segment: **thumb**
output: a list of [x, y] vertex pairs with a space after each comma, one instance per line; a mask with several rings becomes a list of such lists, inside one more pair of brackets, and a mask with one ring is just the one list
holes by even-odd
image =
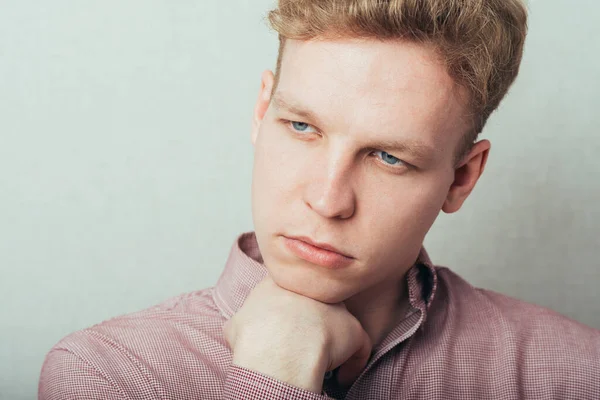
[[337, 375], [337, 380], [340, 385], [344, 387], [350, 387], [359, 376], [366, 366], [370, 358], [372, 349], [371, 341], [367, 333], [363, 329], [362, 334], [361, 344], [358, 350], [345, 362], [340, 366]]

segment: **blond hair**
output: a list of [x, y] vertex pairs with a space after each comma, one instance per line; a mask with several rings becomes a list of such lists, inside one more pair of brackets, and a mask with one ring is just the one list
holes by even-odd
[[466, 136], [460, 153], [467, 151], [480, 133], [492, 112], [497, 108], [518, 74], [527, 28], [527, 10], [521, 0], [278, 0], [278, 7], [268, 14], [268, 22], [279, 34], [280, 45], [276, 71], [275, 86], [278, 82], [286, 39], [308, 40], [318, 38], [364, 37], [385, 40], [398, 39], [433, 45], [454, 81], [466, 89], [469, 95], [469, 103], [473, 118], [472, 128]]

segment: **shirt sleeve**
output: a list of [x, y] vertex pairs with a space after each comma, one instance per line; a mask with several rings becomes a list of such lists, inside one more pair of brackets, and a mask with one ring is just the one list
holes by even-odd
[[225, 385], [224, 394], [224, 400], [245, 400], [254, 399], [277, 400], [335, 400], [323, 393], [319, 394], [295, 387], [283, 382], [259, 373], [233, 364], [230, 368]]
[[129, 398], [105, 378], [93, 367], [66, 349], [52, 349], [46, 357], [41, 372], [38, 388], [38, 400], [63, 400], [67, 399], [88, 400], [129, 400]]

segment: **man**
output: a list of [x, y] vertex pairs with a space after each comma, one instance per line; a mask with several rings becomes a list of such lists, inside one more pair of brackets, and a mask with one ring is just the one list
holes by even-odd
[[43, 366], [39, 389], [39, 399], [466, 399], [600, 399], [600, 332], [545, 309], [475, 288], [445, 268], [434, 267], [421, 244], [440, 211], [451, 213], [459, 210], [484, 170], [490, 147], [488, 140], [475, 141], [490, 114], [495, 110], [518, 73], [526, 30], [526, 12], [519, 0], [280, 0], [269, 21], [280, 34], [280, 52], [276, 73], [265, 72], [255, 109], [252, 136], [255, 152], [252, 195], [255, 233], [240, 235], [216, 287], [183, 295], [150, 309], [110, 320], [64, 338], [50, 351]]

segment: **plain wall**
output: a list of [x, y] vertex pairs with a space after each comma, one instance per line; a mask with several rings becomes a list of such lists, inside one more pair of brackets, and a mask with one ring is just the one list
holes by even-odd
[[[146, 308], [178, 294], [214, 285], [236, 235], [251, 229], [250, 190], [252, 159], [249, 124], [262, 70], [274, 66], [278, 42], [262, 20], [273, 2], [264, 0], [105, 0], [101, 1], [53, 0], [0, 0], [0, 361], [0, 399], [35, 399], [38, 379], [44, 355], [63, 336], [109, 318]], [[530, 32], [520, 77], [483, 134], [493, 145], [488, 167], [475, 192], [458, 214], [440, 217], [425, 243], [435, 263], [448, 266], [475, 284], [551, 308], [600, 329], [599, 267], [600, 239], [600, 113], [600, 38], [595, 27], [600, 20], [600, 3], [592, 0], [533, 0], [531, 4]]]

